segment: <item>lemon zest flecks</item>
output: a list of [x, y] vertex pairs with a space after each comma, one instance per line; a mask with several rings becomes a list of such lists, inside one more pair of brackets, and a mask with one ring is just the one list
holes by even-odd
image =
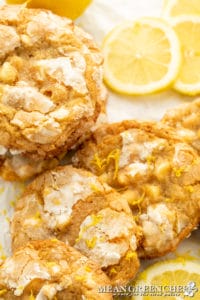
[[191, 165], [198, 165], [200, 160], [198, 159], [200, 158], [196, 159], [193, 160]]
[[48, 196], [51, 192], [51, 190], [49, 188], [45, 187], [43, 191], [43, 195], [44, 197]]
[[147, 156], [146, 160], [148, 165], [151, 165], [155, 162], [156, 158], [155, 156], [154, 156], [151, 155]]
[[76, 275], [75, 278], [77, 281], [85, 281], [86, 279], [86, 277], [82, 275], [83, 276], [79, 275]]
[[36, 212], [33, 218], [37, 220], [41, 221], [41, 214], [38, 210], [38, 212]]
[[11, 200], [9, 204], [10, 204], [11, 207], [15, 207], [16, 203], [16, 201], [15, 200]]
[[141, 197], [139, 199], [135, 200], [128, 200], [129, 205], [132, 206], [136, 206], [138, 207], [138, 211], [137, 215], [135, 215], [133, 216], [134, 220], [134, 221], [138, 221], [138, 219], [142, 212], [141, 203], [143, 202], [145, 195], [145, 193], [143, 193]]
[[85, 271], [90, 272], [92, 271], [90, 267], [86, 265], [85, 267]]
[[194, 192], [194, 190], [193, 186], [189, 185], [184, 187], [187, 192], [192, 193]]
[[35, 298], [32, 291], [31, 292], [31, 293], [29, 297], [29, 300], [35, 300]]
[[5, 191], [5, 187], [0, 187], [0, 194], [1, 194]]
[[6, 260], [7, 257], [3, 251], [2, 252], [2, 253], [0, 257], [1, 262], [2, 261]]
[[116, 187], [115, 190], [120, 193], [123, 192], [127, 191], [128, 189], [128, 187]]
[[134, 222], [138, 222], [139, 220], [139, 215], [137, 214], [138, 215], [133, 215], [133, 218]]
[[133, 251], [128, 251], [125, 257], [125, 259], [130, 261], [131, 260], [137, 258], [137, 253]]
[[99, 155], [98, 155], [96, 152], [92, 161], [92, 165], [93, 164], [100, 170], [98, 171], [103, 171], [106, 166], [106, 159], [100, 159]]
[[27, 223], [30, 223], [28, 222], [32, 220], [33, 221], [35, 222], [33, 223], [35, 226], [39, 226], [40, 225], [42, 221], [42, 217], [40, 212], [38, 210], [31, 218], [27, 219]]
[[86, 244], [89, 249], [93, 249], [95, 247], [97, 240], [97, 239], [98, 238], [94, 237], [89, 240], [85, 240]]
[[11, 220], [10, 217], [6, 216], [6, 218], [5, 218], [8, 223], [10, 223]]
[[185, 169], [186, 168], [182, 167], [180, 168], [173, 168], [173, 171], [175, 175], [177, 178], [181, 177], [181, 176]]
[[54, 198], [53, 200], [53, 204], [57, 206], [59, 206], [61, 204], [61, 200], [57, 198]]
[[79, 235], [75, 240], [76, 245], [81, 239], [82, 238], [82, 234], [80, 232]]
[[109, 270], [109, 274], [110, 276], [113, 275], [117, 274], [117, 272], [116, 268], [113, 267]]
[[144, 195], [142, 195], [139, 199], [133, 200], [128, 200], [128, 203], [132, 206], [140, 205], [144, 199]]
[[106, 238], [105, 240], [105, 236], [104, 238], [103, 236], [99, 238], [99, 242], [105, 242]]
[[48, 268], [52, 268], [58, 265], [54, 262], [47, 262], [46, 265]]
[[51, 242], [55, 243], [58, 242], [58, 239], [54, 238], [50, 240], [52, 241]]
[[165, 200], [164, 198], [165, 202], [169, 203], [174, 202], [174, 199], [170, 198], [165, 198]]
[[119, 169], [119, 165], [120, 151], [119, 149], [116, 149], [114, 150], [108, 155], [107, 160], [107, 165], [111, 162], [109, 161], [113, 159], [114, 160], [115, 168], [114, 174], [113, 178], [116, 179], [118, 174]]
[[102, 216], [100, 215], [96, 215], [92, 214], [91, 217], [91, 223], [90, 223], [82, 228], [82, 232], [84, 232], [91, 227], [95, 226], [99, 223], [101, 222], [102, 218]]
[[166, 231], [164, 223], [163, 225], [162, 223], [159, 227], [160, 231], [162, 234], [166, 234]]
[[119, 169], [119, 163], [120, 153], [120, 149], [115, 149], [111, 151], [106, 158], [100, 158], [98, 154], [99, 153], [95, 153], [94, 157], [92, 161], [92, 165], [93, 164], [98, 168], [101, 173], [104, 172], [105, 168], [109, 165], [112, 160], [114, 161], [114, 167], [115, 165], [113, 177], [116, 180]]
[[100, 215], [93, 215], [95, 214], [91, 215], [92, 221], [90, 225], [90, 226], [94, 226], [101, 222], [102, 218], [102, 216]]
[[52, 188], [57, 191], [61, 190], [60, 189], [55, 180], [53, 180], [52, 184]]
[[97, 193], [98, 193], [102, 191], [98, 186], [94, 184], [90, 184], [90, 186], [92, 190], [93, 191]]
[[77, 239], [76, 238], [76, 243], [78, 243], [82, 237], [83, 233], [87, 231], [90, 227], [96, 226], [97, 224], [101, 222], [102, 218], [102, 216], [100, 215], [93, 215], [95, 214], [91, 215], [91, 223], [88, 223], [90, 224], [84, 226], [81, 230]]
[[16, 290], [17, 291], [22, 292], [24, 290], [24, 286], [18, 286]]

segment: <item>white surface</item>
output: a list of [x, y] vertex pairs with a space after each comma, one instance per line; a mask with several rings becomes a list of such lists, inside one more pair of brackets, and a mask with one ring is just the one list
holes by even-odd
[[[94, 0], [83, 16], [78, 19], [76, 22], [93, 35], [95, 39], [100, 46], [105, 35], [110, 29], [124, 20], [131, 20], [141, 16], [159, 16], [161, 12], [162, 0]], [[157, 120], [162, 117], [167, 108], [174, 107], [185, 101], [191, 101], [190, 97], [182, 97], [173, 91], [169, 91], [155, 95], [143, 97], [126, 97], [115, 94], [109, 91], [108, 112], [109, 121], [117, 121], [127, 119]], [[16, 201], [16, 199], [23, 189], [21, 184], [6, 183], [1, 180], [0, 183], [0, 222], [1, 226], [0, 235], [0, 258], [10, 254], [9, 218], [12, 216], [13, 210], [11, 202]], [[178, 253], [186, 252], [190, 254], [194, 254], [198, 257], [200, 257], [200, 236], [199, 231], [196, 231], [191, 238], [183, 242], [178, 249]], [[0, 4], [5, 1], [0, 0]]]
[[[99, 46], [101, 46], [104, 36], [115, 26], [126, 20], [134, 20], [141, 16], [153, 16], [158, 17], [161, 15], [161, 11], [163, 0], [98, 0], [94, 0], [91, 5], [84, 14], [77, 20], [77, 24], [81, 25], [86, 30], [93, 35]], [[110, 91], [109, 90], [108, 111], [108, 117], [110, 122], [119, 121], [125, 119], [156, 120], [160, 119], [163, 115], [166, 109], [174, 107], [185, 101], [191, 101], [192, 98], [181, 96], [174, 91], [170, 90], [170, 91], [159, 93], [155, 95], [147, 96], [133, 97], [118, 95]]]
[[11, 218], [12, 216], [15, 203], [22, 192], [24, 188], [24, 184], [20, 183], [16, 183], [6, 182], [1, 179], [0, 180], [0, 262], [6, 258], [4, 257], [11, 254], [10, 237], [9, 227]]

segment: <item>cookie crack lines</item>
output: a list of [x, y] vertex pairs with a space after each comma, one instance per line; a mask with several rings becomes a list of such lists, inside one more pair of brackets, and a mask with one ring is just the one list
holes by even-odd
[[[20, 6], [0, 6], [0, 31], [1, 35], [0, 64], [0, 115], [2, 120], [0, 125], [1, 145], [5, 151], [1, 156], [1, 174], [7, 180], [26, 179], [48, 168], [51, 163], [55, 166], [60, 160], [59, 156], [75, 147], [88, 136], [99, 115], [104, 112], [104, 106], [106, 98], [105, 88], [102, 83], [102, 66], [103, 60], [99, 50], [89, 35], [75, 25], [71, 20], [55, 15], [49, 11], [40, 9], [29, 9], [24, 5]], [[4, 154], [13, 149], [20, 152], [16, 154], [11, 152], [9, 158]], [[35, 170], [30, 166], [36, 162], [40, 167], [35, 166]]]
[[[139, 257], [157, 257], [175, 249], [181, 240], [187, 237], [190, 233], [199, 223], [200, 159], [198, 153], [183, 137], [178, 135], [176, 130], [162, 122], [158, 123], [141, 123], [134, 121], [125, 121], [120, 123], [103, 125], [93, 133], [91, 138], [77, 151], [72, 160], [76, 166], [88, 169], [99, 176], [99, 178], [84, 170], [74, 168], [70, 165], [61, 167], [45, 173], [37, 178], [27, 188], [23, 196], [17, 203], [11, 230], [13, 242], [13, 250], [17, 252], [20, 247], [26, 247], [28, 241], [47, 239], [55, 237], [69, 244], [94, 261], [105, 271], [112, 285], [122, 284], [126, 283], [135, 276], [139, 267]], [[99, 154], [101, 168], [95, 168], [94, 155]], [[115, 178], [116, 164], [114, 153], [117, 153], [117, 172]], [[39, 212], [39, 219], [32, 221]], [[84, 278], [78, 275], [79, 280]], [[109, 155], [113, 159], [108, 159]], [[114, 188], [109, 187], [107, 183]]]
[[[108, 278], [93, 261], [88, 259], [73, 248], [67, 246], [62, 242], [55, 240], [48, 240], [46, 241], [34, 242], [30, 243], [18, 251], [1, 266], [0, 283], [0, 288], [3, 293], [3, 299], [31, 299], [30, 296], [34, 299], [55, 299], [56, 296], [59, 299], [66, 299], [66, 295], [68, 300], [77, 299], [112, 299], [112, 295], [100, 295], [98, 292], [97, 286], [109, 285], [110, 283]], [[24, 271], [22, 275], [13, 273], [13, 268], [23, 268]], [[27, 254], [30, 259], [30, 265], [27, 269], [25, 266], [27, 259]]]
[[[155, 257], [163, 255], [168, 252], [174, 250], [182, 239], [187, 237], [190, 232], [198, 226], [200, 215], [200, 204], [199, 200], [200, 190], [200, 159], [197, 151], [192, 145], [195, 140], [199, 139], [198, 134], [198, 130], [193, 130], [192, 137], [188, 144], [188, 131], [184, 139], [184, 123], [182, 129], [179, 125], [171, 127], [166, 124], [166, 117], [159, 123], [141, 123], [134, 121], [124, 121], [120, 123], [103, 125], [93, 133], [93, 136], [77, 151], [72, 159], [75, 166], [88, 169], [117, 190], [123, 198], [127, 200], [130, 206], [134, 218], [137, 225], [141, 227], [142, 234], [141, 243], [139, 244], [138, 251], [140, 257]], [[94, 158], [98, 155], [102, 159], [106, 159], [108, 154], [117, 148], [119, 149], [119, 167], [116, 179], [114, 178], [115, 168], [114, 164], [111, 162], [102, 169], [98, 168], [94, 165]], [[190, 116], [196, 120], [196, 127], [190, 123], [187, 127], [197, 128], [198, 117], [197, 117], [198, 111], [196, 107], [196, 113]], [[197, 106], [198, 100], [185, 108], [187, 110]], [[180, 125], [180, 119], [175, 120]], [[176, 134], [182, 130], [182, 135]]]
[[[100, 124], [105, 111], [106, 94], [102, 82], [102, 57], [91, 37], [67, 19], [57, 16], [46, 10], [29, 9], [24, 6], [2, 6], [0, 10], [0, 73], [0, 115], [2, 119], [0, 125], [1, 143], [0, 147], [1, 171], [2, 176], [7, 179], [26, 179], [47, 169], [52, 169], [40, 175], [27, 186], [22, 196], [16, 203], [11, 229], [13, 255], [0, 264], [0, 293], [5, 300], [34, 298], [38, 299], [113, 299], [111, 294], [100, 294], [97, 287], [125, 285], [134, 278], [140, 266], [140, 258], [149, 258], [161, 256], [175, 249], [181, 240], [187, 237], [199, 224], [200, 212], [199, 99], [182, 108], [167, 113], [159, 123], [148, 122], [126, 121], [114, 124]], [[67, 152], [72, 149], [76, 151], [69, 160], [70, 164], [54, 168]]]
[[[97, 263], [106, 273], [113, 284], [124, 284], [133, 277], [134, 277], [139, 267], [139, 261], [136, 253], [137, 247], [140, 237], [140, 229], [133, 220], [132, 215], [126, 200], [122, 200], [120, 195], [97, 177], [84, 170], [74, 168], [71, 166], [64, 166], [43, 174], [34, 180], [27, 188], [23, 196], [17, 203], [14, 217], [12, 223], [11, 229], [13, 250], [15, 251], [21, 247], [26, 245], [28, 241], [46, 239], [55, 237], [74, 247], [83, 254]], [[39, 228], [38, 223], [32, 221], [37, 211], [40, 212]], [[52, 189], [53, 184], [52, 180], [56, 181], [57, 190]], [[111, 268], [116, 268], [118, 272], [110, 272]], [[136, 254], [130, 257], [130, 253]], [[47, 209], [50, 214], [46, 215]], [[95, 190], [93, 186], [97, 187]]]

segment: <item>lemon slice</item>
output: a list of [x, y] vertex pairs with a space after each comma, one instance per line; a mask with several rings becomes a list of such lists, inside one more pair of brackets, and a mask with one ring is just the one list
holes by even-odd
[[184, 94], [191, 95], [196, 95], [200, 93], [200, 17], [194, 16], [189, 16], [183, 15], [172, 19], [173, 28], [176, 32], [181, 44], [183, 57], [183, 61], [181, 66], [179, 75], [175, 83], [174, 88], [178, 91]]
[[134, 22], [126, 22], [114, 28], [106, 37], [103, 43], [103, 49], [105, 61], [104, 68], [104, 77], [106, 84], [116, 91], [125, 94], [134, 94], [138, 95], [156, 92], [168, 87], [176, 78], [179, 71], [181, 60], [181, 54], [179, 42], [175, 33], [169, 25], [160, 19], [156, 18], [142, 18]]
[[91, 2], [91, 0], [6, 0], [7, 3], [12, 4], [20, 4], [26, 2], [27, 2], [28, 7], [39, 8], [43, 8], [52, 10], [55, 13], [59, 15], [74, 19], [80, 16]]
[[163, 7], [163, 16], [168, 18], [169, 17], [173, 17], [186, 14], [189, 15], [200, 15], [200, 1], [198, 0], [165, 0]]
[[149, 267], [143, 272], [141, 274], [136, 282], [135, 281], [133, 292], [132, 300], [160, 300], [164, 299], [171, 300], [184, 300], [188, 299], [199, 300], [200, 298], [200, 261], [193, 259], [184, 259], [176, 259], [159, 262]]

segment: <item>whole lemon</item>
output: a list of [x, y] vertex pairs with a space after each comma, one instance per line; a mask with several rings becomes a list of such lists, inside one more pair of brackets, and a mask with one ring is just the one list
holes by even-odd
[[7, 0], [5, 1], [9, 4], [20, 4], [26, 2], [28, 7], [37, 8], [43, 8], [52, 10], [55, 13], [59, 15], [67, 17], [73, 19], [75, 19], [81, 15], [86, 8], [91, 2], [93, 0], [32, 0], [28, 1], [24, 0]]

